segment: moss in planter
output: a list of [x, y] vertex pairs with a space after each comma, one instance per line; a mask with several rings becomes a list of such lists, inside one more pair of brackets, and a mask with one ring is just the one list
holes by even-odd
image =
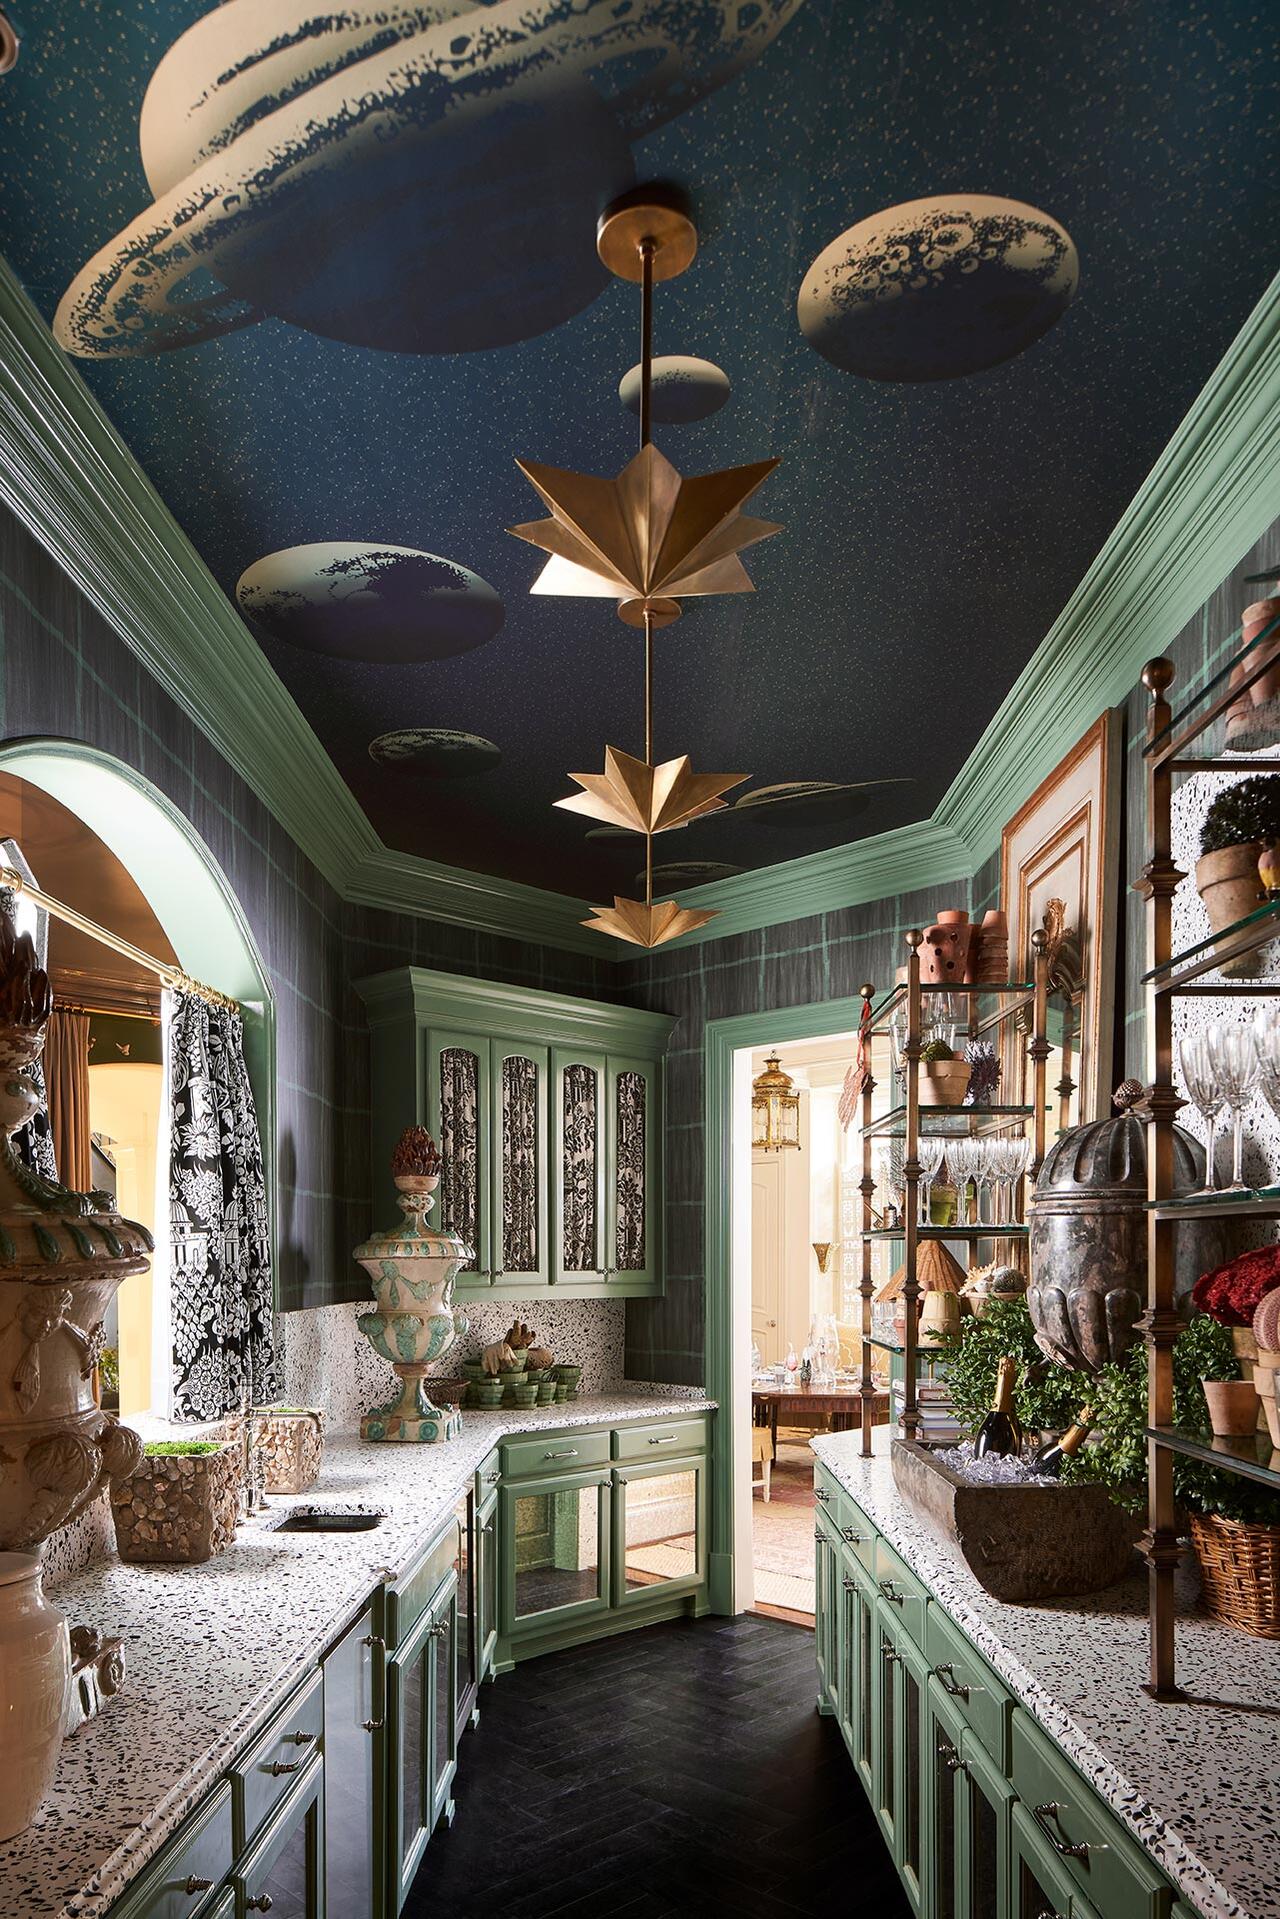
[[954, 1061], [956, 1056], [952, 1049], [944, 1042], [936, 1040], [927, 1043], [922, 1049], [920, 1057], [922, 1061], [933, 1062], [947, 1062]]
[[1269, 843], [1280, 839], [1280, 776], [1261, 775], [1235, 782], [1217, 795], [1208, 808], [1201, 831], [1201, 855], [1256, 841]]
[[174, 1441], [147, 1442], [143, 1447], [144, 1456], [159, 1457], [208, 1455], [222, 1452], [228, 1442]]

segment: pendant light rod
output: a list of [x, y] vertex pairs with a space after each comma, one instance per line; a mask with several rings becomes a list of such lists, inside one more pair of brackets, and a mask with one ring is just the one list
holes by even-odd
[[655, 245], [652, 236], [646, 235], [641, 241], [638, 248], [641, 264], [641, 378], [640, 401], [640, 443], [642, 450], [651, 440], [652, 333], [653, 329], [653, 276]]

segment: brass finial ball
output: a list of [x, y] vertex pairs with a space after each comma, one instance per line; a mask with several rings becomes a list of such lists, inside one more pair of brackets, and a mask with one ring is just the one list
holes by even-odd
[[1176, 668], [1173, 661], [1164, 656], [1158, 656], [1144, 665], [1141, 676], [1142, 682], [1155, 698], [1162, 696], [1176, 677]]
[[905, 933], [906, 942], [913, 952], [922, 943], [923, 933], [920, 928], [912, 928]]
[[863, 1000], [869, 1002], [873, 999], [875, 991], [874, 984], [867, 982], [862, 984], [859, 990], [861, 996]]

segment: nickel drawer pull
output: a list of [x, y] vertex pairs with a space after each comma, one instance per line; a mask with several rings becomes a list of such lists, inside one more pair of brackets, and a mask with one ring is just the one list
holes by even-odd
[[879, 1583], [879, 1589], [885, 1599], [889, 1602], [902, 1607], [905, 1603], [905, 1597], [892, 1580], [882, 1579]]
[[968, 1702], [971, 1687], [966, 1683], [960, 1683], [955, 1680], [953, 1664], [948, 1663], [933, 1667], [934, 1674], [945, 1692], [950, 1696]]
[[653, 1446], [675, 1443], [678, 1436], [673, 1435], [658, 1437], [652, 1437], [648, 1439], [648, 1445]]
[[823, 1488], [820, 1487], [815, 1490], [814, 1499], [823, 1504], [829, 1503], [831, 1496], [829, 1492]]
[[939, 1738], [937, 1746], [938, 1754], [951, 1772], [963, 1770], [963, 1763], [957, 1750], [953, 1743], [944, 1738]]
[[819, 1528], [815, 1528], [814, 1533], [815, 1544], [822, 1545], [826, 1543], [825, 1535]]
[[579, 1449], [574, 1448], [560, 1451], [548, 1451], [544, 1453], [544, 1460], [550, 1460], [579, 1457]]
[[1092, 1851], [1101, 1851], [1110, 1849], [1105, 1844], [1084, 1842], [1070, 1843], [1060, 1838], [1050, 1823], [1050, 1816], [1059, 1814], [1061, 1807], [1057, 1801], [1032, 1806], [1033, 1817], [1055, 1852], [1061, 1856], [1080, 1859], [1088, 1858]]
[[854, 1590], [855, 1586], [855, 1582], [848, 1574], [844, 1574], [842, 1580], [843, 1588], [846, 1592]]
[[883, 1660], [890, 1665], [895, 1665], [901, 1663], [902, 1655], [891, 1647], [883, 1644], [881, 1651]]
[[214, 1883], [212, 1879], [202, 1877], [198, 1877], [193, 1874], [188, 1876], [182, 1889], [188, 1897], [192, 1897], [211, 1889]]
[[270, 1771], [272, 1777], [295, 1774], [302, 1769], [302, 1761], [288, 1762], [277, 1761], [272, 1763]]
[[1046, 1909], [1037, 1915], [1037, 1919], [1066, 1919], [1066, 1916]]
[[852, 1527], [841, 1527], [841, 1536], [847, 1543], [854, 1544], [864, 1543], [863, 1536], [855, 1532]]
[[317, 1736], [315, 1732], [307, 1730], [299, 1730], [288, 1736], [288, 1741], [298, 1746], [303, 1746], [314, 1742]]
[[[379, 1651], [384, 1655], [378, 1666], [381, 1676], [382, 1689], [380, 1710], [376, 1716], [363, 1722], [363, 1729], [367, 1732], [372, 1733], [382, 1729], [386, 1725], [387, 1707], [387, 1678], [385, 1654], [386, 1650], [386, 1643], [384, 1638], [378, 1635], [366, 1635], [363, 1643], [375, 1652]], [[249, 1902], [246, 1902], [246, 1910], [250, 1909]], [[267, 1908], [257, 1907], [257, 1911]]]
[[500, 1478], [500, 1472], [495, 1470], [484, 1475], [485, 1482], [489, 1484], [494, 1484], [498, 1482]]
[[245, 1900], [245, 1912], [252, 1912], [268, 1913], [272, 1908], [273, 1904], [272, 1897], [266, 1892], [254, 1898]]

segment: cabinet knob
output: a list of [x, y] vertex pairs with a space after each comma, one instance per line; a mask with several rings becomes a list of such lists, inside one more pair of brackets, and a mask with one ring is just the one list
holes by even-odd
[[884, 1644], [881, 1650], [883, 1659], [886, 1664], [893, 1665], [900, 1664], [902, 1655], [890, 1646]]
[[272, 1763], [270, 1771], [272, 1777], [294, 1774], [301, 1770], [302, 1762], [298, 1761], [292, 1762], [281, 1762], [277, 1761]]
[[300, 1729], [289, 1736], [291, 1742], [298, 1746], [303, 1746], [314, 1742], [317, 1735], [312, 1731]]
[[211, 1889], [214, 1883], [212, 1879], [189, 1875], [182, 1889], [188, 1897], [192, 1897]]
[[272, 1909], [273, 1903], [272, 1897], [266, 1892], [254, 1898], [245, 1900], [245, 1912], [254, 1911], [262, 1913], [267, 1913]]
[[449, 1629], [449, 1624], [447, 1620], [441, 1620], [434, 1623], [429, 1629], [430, 1636], [437, 1639], [446, 1635]]
[[842, 1578], [843, 1587], [846, 1592], [854, 1589], [855, 1583], [853, 1579], [846, 1573]]
[[955, 1746], [944, 1737], [940, 1737], [937, 1743], [937, 1752], [952, 1773], [963, 1769], [963, 1763]]
[[500, 1478], [500, 1473], [495, 1470], [484, 1475], [486, 1483], [493, 1484], [497, 1483]]
[[502, 1280], [505, 1276], [504, 1270], [498, 1269], [492, 1272], [491, 1277], [495, 1283]]

